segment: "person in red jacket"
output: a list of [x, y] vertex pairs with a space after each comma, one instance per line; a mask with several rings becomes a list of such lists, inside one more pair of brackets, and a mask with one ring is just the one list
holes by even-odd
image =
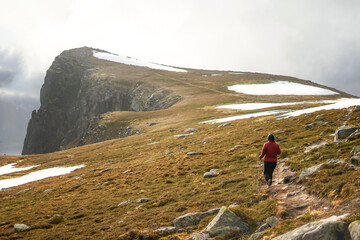
[[264, 176], [268, 186], [271, 186], [272, 182], [272, 178], [273, 172], [276, 167], [277, 163], [277, 155], [281, 153], [281, 150], [278, 143], [275, 142], [275, 138], [273, 134], [269, 134], [268, 138], [268, 142], [264, 144], [261, 155], [259, 157], [261, 160], [265, 155], [264, 164]]

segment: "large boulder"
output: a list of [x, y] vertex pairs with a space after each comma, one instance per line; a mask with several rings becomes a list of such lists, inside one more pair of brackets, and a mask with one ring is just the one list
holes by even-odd
[[317, 171], [323, 164], [319, 164], [309, 168], [302, 171], [299, 177], [299, 179], [302, 179], [311, 175]]
[[338, 128], [335, 133], [335, 136], [334, 141], [340, 141], [344, 140], [357, 130], [360, 129], [360, 127], [352, 126], [351, 127], [347, 126], [343, 126], [343, 127]]
[[179, 217], [174, 220], [174, 225], [176, 229], [180, 229], [185, 227], [198, 225], [201, 221], [203, 219], [208, 216], [214, 215], [218, 213], [219, 211], [219, 209], [211, 209], [205, 212], [188, 213]]
[[348, 227], [351, 237], [352, 240], [360, 240], [360, 220], [358, 220], [353, 222], [348, 226], [350, 227]]
[[223, 206], [220, 210], [217, 215], [208, 225], [203, 231], [203, 233], [207, 233], [212, 237], [220, 236], [224, 236], [228, 234], [233, 233], [245, 234], [249, 232], [249, 227], [247, 223], [246, 223], [239, 217], [234, 213], [227, 208], [228, 207]]
[[297, 240], [337, 240], [350, 239], [349, 231], [348, 231], [346, 222], [336, 220], [332, 220], [331, 218], [323, 220], [309, 223], [277, 237], [272, 240], [288, 240], [292, 239]]

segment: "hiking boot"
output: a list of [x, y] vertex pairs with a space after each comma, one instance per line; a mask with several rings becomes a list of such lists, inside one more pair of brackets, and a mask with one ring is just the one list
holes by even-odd
[[268, 186], [271, 186], [272, 182], [272, 179], [268, 179], [267, 182]]

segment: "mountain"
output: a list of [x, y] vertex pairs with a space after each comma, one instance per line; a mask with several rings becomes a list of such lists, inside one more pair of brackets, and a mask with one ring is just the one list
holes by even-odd
[[169, 107], [180, 100], [180, 96], [176, 95], [170, 90], [154, 85], [143, 80], [146, 75], [146, 71], [140, 71], [137, 77], [128, 76], [134, 71], [130, 69], [115, 69], [111, 64], [103, 66], [93, 55], [93, 49], [87, 48], [81, 48], [63, 52], [57, 57], [47, 72], [40, 96], [41, 106], [38, 111], [33, 111], [24, 143], [23, 154], [44, 153], [56, 151], [71, 146], [83, 145], [93, 122], [103, 113], [114, 111], [146, 111], [157, 110]]
[[[47, 153], [82, 145], [140, 133], [142, 128], [140, 123], [133, 125], [129, 121], [135, 121], [136, 115], [132, 114], [131, 120], [124, 122], [114, 129], [107, 129], [106, 124], [99, 124], [103, 114], [118, 111], [124, 112], [129, 111], [136, 112], [153, 111], [169, 108], [183, 98], [184, 100], [182, 104], [188, 101], [197, 101], [201, 102], [218, 100], [227, 101], [239, 101], [239, 97], [232, 96], [226, 88], [227, 84], [247, 82], [266, 82], [273, 78], [298, 82], [314, 85], [316, 84], [286, 77], [261, 74], [235, 74], [229, 72], [206, 71], [190, 69], [186, 70], [152, 63], [145, 63], [135, 59], [125, 58], [100, 50], [85, 47], [65, 51], [56, 57], [46, 74], [44, 83], [42, 87], [40, 96], [41, 106], [38, 111], [33, 111], [28, 126], [22, 154]], [[308, 97], [303, 97], [304, 100], [314, 98]], [[343, 96], [348, 96], [344, 93], [339, 94]], [[102, 59], [102, 55], [107, 59]]]
[[[34, 113], [29, 125], [27, 140], [32, 149], [47, 149], [50, 153], [15, 156], [0, 156], [0, 239], [169, 239], [356, 239], [360, 223], [360, 162], [360, 99], [339, 91], [307, 81], [290, 77], [256, 73], [187, 69], [146, 62], [91, 48], [81, 48], [66, 51], [56, 58], [48, 72], [41, 92], [42, 98], [40, 109]], [[273, 133], [282, 151], [273, 176], [272, 186], [268, 187], [262, 175], [262, 163], [259, 156], [269, 133]], [[125, 107], [113, 109], [121, 101]]]

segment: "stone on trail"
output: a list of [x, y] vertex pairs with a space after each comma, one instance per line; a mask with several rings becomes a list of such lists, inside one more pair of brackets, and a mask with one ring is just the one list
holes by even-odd
[[228, 207], [223, 206], [220, 210], [217, 215], [208, 225], [203, 231], [203, 233], [207, 233], [212, 237], [220, 236], [224, 236], [228, 234], [233, 233], [245, 234], [249, 232], [249, 227], [247, 223], [246, 223], [239, 217], [234, 213], [227, 208]]
[[31, 227], [25, 224], [15, 224], [14, 227], [15, 232], [20, 232], [27, 231], [31, 229]]
[[211, 169], [211, 170], [205, 173], [203, 177], [206, 178], [210, 178], [218, 176], [221, 170], [222, 169]]
[[194, 226], [199, 224], [201, 220], [208, 216], [210, 216], [218, 213], [220, 209], [211, 209], [205, 212], [202, 212], [188, 213], [184, 215], [180, 216], [174, 220], [174, 225], [176, 229], [179, 229], [184, 228], [190, 226]]
[[299, 179], [302, 179], [311, 175], [317, 171], [323, 164], [319, 164], [309, 168], [302, 171], [299, 177]]
[[352, 240], [360, 240], [360, 220], [358, 220], [353, 222], [348, 226], [350, 227], [348, 227], [351, 237]]

